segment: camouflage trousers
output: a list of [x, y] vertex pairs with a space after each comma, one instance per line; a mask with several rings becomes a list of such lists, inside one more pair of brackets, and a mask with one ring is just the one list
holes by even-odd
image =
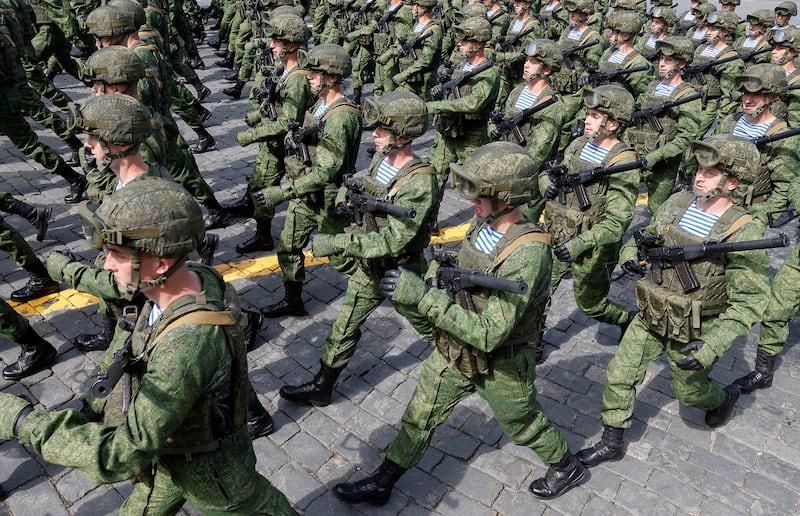
[[70, 57], [71, 43], [67, 39], [62, 31], [53, 25], [49, 24], [45, 24], [37, 26], [37, 31], [31, 41], [36, 59], [41, 63], [47, 62], [52, 57], [68, 73], [76, 78], [80, 75], [78, 66], [76, 61]]
[[[333, 235], [343, 232], [344, 228], [350, 222], [346, 218], [335, 213], [334, 202], [337, 193], [335, 189], [327, 189], [314, 195], [319, 197], [313, 201], [307, 198], [295, 199], [290, 200], [286, 212], [284, 226], [281, 232], [277, 252], [277, 256], [284, 278], [284, 282], [291, 283], [303, 282], [305, 278], [305, 271], [303, 250], [310, 241], [311, 233], [316, 229], [321, 233]], [[333, 256], [330, 260], [331, 265], [336, 269], [342, 271], [344, 259], [339, 256]]]
[[402, 417], [402, 425], [399, 433], [386, 452], [386, 458], [406, 469], [410, 468], [418, 462], [427, 448], [436, 427], [446, 421], [457, 404], [475, 392], [487, 401], [503, 431], [515, 444], [527, 447], [536, 453], [543, 462], [551, 464], [559, 461], [567, 451], [567, 443], [562, 433], [546, 416], [536, 398], [535, 379], [535, 350], [529, 345], [498, 350], [489, 358], [490, 373], [470, 379], [449, 365], [447, 360], [436, 350], [424, 361], [415, 391]]
[[611, 324], [621, 324], [628, 320], [628, 310], [623, 306], [609, 300], [610, 281], [608, 267], [613, 267], [617, 262], [619, 254], [619, 243], [607, 246], [590, 249], [569, 263], [554, 259], [550, 287], [551, 295], [555, 292], [563, 278], [571, 271], [573, 278], [573, 291], [577, 305], [584, 314], [599, 321]]
[[266, 514], [283, 516], [297, 514], [285, 496], [255, 469], [256, 460], [250, 439], [246, 439], [213, 452], [195, 455], [189, 461], [183, 455], [161, 456], [153, 466], [152, 477], [146, 482], [138, 482], [120, 509], [119, 515], [128, 516], [150, 514], [176, 514], [187, 500], [201, 513], [208, 515], [237, 514]]
[[650, 333], [641, 319], [637, 316], [631, 323], [607, 368], [607, 381], [603, 396], [601, 415], [604, 425], [619, 428], [627, 428], [631, 426], [635, 398], [636, 386], [641, 384], [650, 364], [656, 360], [666, 351], [671, 383], [678, 400], [685, 405], [699, 408], [707, 411], [719, 407], [725, 397], [721, 385], [709, 376], [712, 367], [698, 371], [688, 371], [678, 368], [675, 362], [687, 356], [679, 351], [685, 344], [658, 337]]
[[[264, 142], [259, 142], [259, 151], [257, 155], [253, 172], [248, 183], [251, 193], [268, 187], [278, 185], [285, 173], [282, 146]], [[256, 232], [265, 237], [269, 236], [271, 223], [275, 215], [275, 208], [263, 208], [255, 204], [253, 217], [257, 224]]]
[[[383, 301], [384, 297], [379, 288], [380, 278], [376, 275], [369, 276], [361, 267], [357, 267], [355, 271], [349, 280], [343, 304], [327, 338], [321, 361], [327, 366], [334, 368], [343, 368], [354, 354], [361, 334], [360, 328], [367, 318]], [[428, 319], [406, 305], [394, 304], [395, 309], [408, 320], [423, 337], [430, 337], [432, 333], [432, 325]], [[421, 274], [425, 272], [425, 266], [420, 263], [403, 265], [408, 269]]]
[[14, 310], [6, 301], [0, 299], [0, 336], [8, 340], [15, 342], [27, 332], [29, 325], [28, 321]]
[[34, 251], [21, 234], [16, 229], [11, 226], [2, 218], [0, 218], [0, 250], [5, 252], [21, 267], [26, 270], [38, 262], [39, 260]]
[[758, 347], [773, 356], [780, 353], [788, 339], [789, 331], [788, 325], [800, 309], [800, 291], [796, 288], [800, 280], [800, 246], [796, 246], [776, 274], [772, 284], [769, 300], [762, 320], [758, 343]]
[[39, 141], [37, 136], [23, 116], [18, 104], [14, 102], [10, 103], [7, 96], [8, 92], [1, 92], [0, 97], [0, 134], [7, 136], [18, 150], [44, 167], [47, 172], [52, 173], [66, 165], [62, 158], [52, 149]]

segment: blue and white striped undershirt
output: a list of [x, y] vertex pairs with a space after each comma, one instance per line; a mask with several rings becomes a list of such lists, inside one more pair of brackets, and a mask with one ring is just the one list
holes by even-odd
[[329, 105], [324, 103], [325, 102], [321, 102], [318, 107], [314, 110], [313, 116], [317, 118], [321, 118], [325, 113], [329, 107]]
[[733, 135], [752, 139], [765, 135], [770, 125], [770, 122], [759, 124], [753, 124], [747, 121], [743, 115], [737, 122], [732, 133]]
[[487, 254], [490, 254], [504, 234], [505, 233], [496, 231], [487, 225], [480, 231], [475, 244], [477, 249]]
[[647, 48], [652, 48], [654, 49], [658, 40], [657, 36], [651, 35], [645, 44], [646, 49]]
[[615, 49], [613, 53], [609, 57], [607, 61], [611, 63], [618, 64], [622, 64], [626, 58], [627, 54], [622, 52], [617, 49]]
[[513, 34], [519, 34], [523, 29], [525, 22], [525, 21], [518, 18], [517, 18], [511, 27], [510, 32]]
[[569, 33], [568, 38], [569, 40], [580, 41], [582, 37], [582, 36], [585, 31], [580, 31], [575, 29], [571, 29]]
[[[704, 48], [700, 55], [703, 57], [709, 57], [716, 58], [722, 52], [722, 48], [715, 48], [709, 45]], [[698, 39], [700, 38], [695, 38]]]
[[707, 31], [703, 29], [699, 30], [698, 30], [693, 33], [692, 38], [694, 40], [700, 41], [704, 39]]
[[417, 34], [421, 33], [424, 28], [426, 24], [422, 22], [418, 22], [415, 26], [414, 25], [413, 32]]
[[747, 38], [747, 39], [742, 42], [742, 47], [745, 48], [755, 48], [761, 40], [754, 39], [750, 37]]
[[580, 155], [580, 159], [591, 162], [591, 163], [600, 164], [608, 153], [610, 149], [600, 147], [596, 145], [591, 141], [585, 145], [581, 151]]
[[148, 318], [148, 326], [154, 325], [155, 323], [162, 314], [163, 310], [158, 304], [153, 303], [151, 311]]
[[531, 93], [527, 88], [523, 88], [521, 92], [514, 105], [514, 108], [520, 111], [532, 107], [537, 102], [538, 98], [538, 94]]
[[676, 87], [676, 86], [671, 85], [664, 82], [660, 82], [655, 88], [654, 93], [656, 96], [660, 96], [667, 97], [671, 96]]
[[475, 69], [475, 65], [471, 64], [472, 63], [465, 62], [463, 67], [463, 71], [466, 72], [471, 72], [474, 67]]
[[390, 165], [388, 161], [388, 157], [384, 157], [379, 166], [377, 171], [376, 178], [377, 182], [382, 185], [387, 185], [393, 180], [400, 168]]
[[684, 214], [678, 224], [679, 228], [689, 233], [698, 237], [706, 237], [710, 234], [711, 230], [718, 220], [720, 216], [699, 210], [694, 201], [689, 208]]

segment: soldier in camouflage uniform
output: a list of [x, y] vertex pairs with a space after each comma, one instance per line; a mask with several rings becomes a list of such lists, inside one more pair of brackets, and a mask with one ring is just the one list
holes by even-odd
[[[528, 82], [515, 88], [510, 94], [504, 110], [506, 119], [549, 100], [556, 96], [557, 101], [521, 121], [517, 126], [525, 141], [518, 141], [513, 132], [505, 136], [506, 140], [525, 146], [536, 163], [544, 163], [557, 157], [561, 127], [568, 123], [566, 107], [561, 100], [561, 96], [550, 86], [550, 78], [561, 69], [563, 61], [558, 45], [548, 39], [536, 39], [529, 43], [525, 51], [526, 59], [523, 70], [523, 76]], [[537, 194], [527, 205], [520, 208], [529, 220], [538, 221], [544, 204], [544, 199]], [[491, 139], [496, 140], [497, 130], [492, 130]]]
[[[747, 15], [748, 34], [736, 44], [736, 49], [739, 54], [743, 54], [770, 48], [769, 39], [774, 22], [774, 13], [768, 9], [758, 9]], [[768, 51], [753, 56], [745, 61], [745, 66], [761, 63], [767, 63], [771, 61], [771, 53]]]
[[497, 104], [499, 109], [503, 108], [511, 90], [523, 80], [523, 67], [526, 59], [525, 52], [528, 43], [532, 40], [541, 37], [541, 27], [537, 19], [531, 16], [531, 4], [529, 0], [517, 0], [514, 4], [514, 12], [516, 16], [509, 24], [507, 32], [496, 46], [495, 61], [498, 65], [498, 69], [501, 75], [501, 87], [498, 97]]
[[[778, 134], [789, 129], [785, 120], [776, 117], [771, 110], [772, 104], [786, 92], [787, 84], [784, 71], [778, 66], [770, 63], [752, 65], [741, 74], [734, 77], [734, 87], [741, 95], [741, 111], [730, 115], [720, 122], [717, 128], [718, 134], [730, 134], [750, 139]], [[784, 210], [790, 201], [790, 188], [800, 180], [798, 168], [800, 161], [800, 148], [795, 137], [759, 145], [760, 160], [750, 164], [756, 176], [751, 183], [745, 205], [750, 210], [755, 221], [765, 227], [768, 222], [768, 212]]]
[[[792, 26], [772, 32], [769, 39], [769, 43], [772, 47], [771, 62], [782, 67], [786, 75], [787, 85], [797, 88], [800, 83], [800, 70], [794, 62], [800, 53], [800, 28]], [[771, 110], [776, 117], [785, 119], [790, 127], [800, 127], [800, 89], [793, 89], [786, 92], [784, 96], [772, 105]]]
[[395, 83], [391, 80], [399, 71], [394, 53], [398, 39], [409, 37], [414, 25], [412, 7], [407, 5], [401, 0], [390, 0], [383, 12], [378, 13], [372, 26], [375, 69], [373, 96], [378, 97], [384, 93], [395, 90]]
[[[248, 187], [242, 199], [226, 209], [229, 214], [255, 218], [256, 232], [246, 241], [236, 246], [236, 251], [240, 253], [271, 251], [274, 247], [271, 231], [271, 225], [275, 212], [274, 207], [266, 208], [255, 206], [251, 198], [252, 193], [268, 187], [278, 185], [285, 172], [284, 161], [284, 140], [290, 132], [289, 122], [303, 120], [311, 94], [306, 70], [299, 66], [299, 59], [303, 48], [307, 43], [309, 35], [304, 20], [296, 15], [287, 14], [275, 17], [267, 23], [265, 30], [271, 39], [270, 50], [279, 67], [270, 77], [266, 77], [260, 88], [274, 93], [270, 99], [264, 99], [265, 110], [251, 111], [246, 119], [252, 128], [239, 132], [236, 137], [240, 145], [245, 146], [258, 142], [259, 150], [253, 172], [248, 181]], [[274, 109], [275, 119], [268, 117], [270, 109]]]
[[569, 16], [569, 12], [566, 8], [566, 2], [559, 0], [550, 0], [543, 3], [538, 12], [540, 21], [542, 26], [542, 37], [548, 39], [557, 40], [561, 35], [564, 30], [570, 23]]
[[117, 383], [104, 410], [105, 422], [93, 422], [78, 410], [34, 410], [29, 401], [7, 394], [0, 395], [0, 438], [24, 441], [48, 461], [77, 468], [98, 484], [137, 480], [131, 494], [120, 509], [120, 514], [175, 514], [187, 500], [202, 513], [295, 514], [286, 497], [255, 471], [255, 455], [245, 426], [248, 389], [246, 353], [240, 323], [242, 316], [235, 291], [210, 267], [185, 264], [186, 256], [196, 248], [205, 230], [199, 205], [183, 188], [170, 181], [155, 179], [134, 182], [108, 199], [93, 213], [88, 208], [81, 211], [87, 238], [94, 247], [107, 247], [106, 269], [112, 273], [121, 290], [142, 293], [149, 299], [136, 321], [131, 340], [133, 360], [125, 368], [133, 381]]
[[432, 18], [432, 8], [437, 5], [435, 0], [411, 0], [412, 10], [415, 21], [413, 27], [406, 37], [406, 42], [419, 41], [413, 47], [418, 59], [415, 59], [411, 53], [402, 54], [399, 42], [377, 59], [378, 63], [392, 69], [395, 73], [391, 77], [392, 88], [401, 89], [413, 92], [422, 98], [427, 100], [429, 90], [436, 82], [436, 73], [442, 54], [443, 31], [441, 21]]
[[67, 203], [77, 203], [82, 199], [87, 187], [86, 179], [67, 165], [65, 161], [52, 149], [41, 142], [24, 117], [20, 92], [17, 87], [19, 69], [16, 49], [19, 45], [15, 40], [22, 35], [12, 31], [13, 24], [11, 18], [0, 13], [0, 76], [6, 79], [0, 82], [0, 134], [7, 136], [14, 146], [27, 156], [41, 164], [48, 173], [55, 174], [67, 180], [71, 192], [63, 199]]
[[[696, 17], [697, 12], [696, 9], [701, 5], [709, 5], [707, 0], [691, 0], [690, 3], [689, 8], [685, 11], [678, 13], [678, 20], [676, 23], [674, 35], [681, 36], [688, 36], [687, 32], [693, 28], [698, 27], [698, 21]], [[716, 6], [710, 4], [714, 10], [716, 10]], [[669, 5], [672, 5], [671, 0]]]
[[646, 27], [644, 33], [637, 40], [635, 47], [649, 62], [658, 61], [658, 56], [656, 50], [656, 43], [671, 35], [676, 19], [674, 8], [657, 6], [652, 8], [649, 16], [650, 22]]
[[736, 25], [731, 35], [733, 44], [740, 42], [745, 38], [746, 26], [745, 20], [742, 19], [735, 11], [736, 7], [741, 4], [741, 0], [719, 0], [720, 8], [722, 12], [730, 13], [736, 17]]
[[36, 240], [40, 242], [44, 239], [48, 228], [48, 224], [52, 213], [52, 207], [39, 208], [17, 199], [7, 192], [0, 192], [0, 211], [20, 216], [26, 219], [37, 229]]
[[[655, 118], [661, 126], [661, 132], [652, 126], [648, 119], [641, 119], [638, 127], [631, 127], [625, 133], [625, 139], [634, 146], [638, 154], [646, 159], [648, 164], [642, 178], [648, 190], [648, 209], [651, 215], [655, 214], [659, 207], [671, 194], [675, 183], [676, 173], [683, 159], [686, 149], [691, 141], [703, 136], [698, 133], [702, 107], [700, 98], [660, 112]], [[643, 97], [639, 99], [640, 109], [648, 109], [697, 94], [696, 90], [682, 78], [680, 71], [693, 60], [693, 45], [688, 38], [671, 36], [656, 42], [656, 53], [658, 57], [657, 72], [659, 78], [651, 83]]]
[[[529, 490], [538, 498], [555, 498], [583, 480], [584, 470], [568, 447], [563, 435], [547, 418], [535, 397], [535, 349], [527, 344], [530, 335], [536, 335], [543, 322], [551, 260], [548, 236], [534, 223], [526, 220], [518, 207], [528, 201], [536, 186], [536, 164], [524, 148], [509, 142], [494, 142], [477, 149], [462, 165], [452, 164], [454, 187], [461, 196], [472, 201], [475, 213], [457, 258], [459, 268], [486, 272], [488, 276], [511, 280], [521, 278], [530, 286], [525, 294], [482, 288], [471, 289], [471, 309], [438, 288], [432, 288], [413, 272], [401, 269], [388, 270], [381, 283], [381, 288], [394, 304], [404, 304], [425, 316], [434, 324], [434, 351], [423, 363], [416, 389], [402, 417], [401, 430], [385, 452], [385, 459], [375, 474], [357, 482], [338, 484], [333, 491], [339, 498], [349, 503], [386, 504], [397, 480], [419, 461], [431, 440], [434, 429], [446, 421], [458, 403], [476, 392], [489, 403], [500, 425], [514, 444], [528, 447], [550, 466], [545, 476], [533, 481]], [[440, 264], [434, 261], [425, 276], [433, 279]]]
[[[491, 66], [480, 73], [458, 84], [459, 98], [448, 92], [435, 93], [440, 84], [430, 91], [433, 101], [427, 103], [428, 112], [435, 116], [434, 121], [436, 135], [431, 152], [431, 162], [439, 173], [441, 196], [443, 192], [450, 164], [465, 159], [476, 149], [488, 141], [487, 123], [491, 112], [495, 105], [500, 86], [500, 77], [496, 67]], [[463, 64], [453, 75], [453, 80], [483, 65], [488, 61], [484, 51], [486, 43], [491, 39], [491, 26], [485, 18], [471, 17], [452, 28], [458, 43], [458, 52], [465, 60]], [[445, 93], [449, 96], [443, 99]]]
[[797, 14], [797, 4], [790, 0], [779, 3], [774, 9], [775, 15], [775, 29], [787, 28], [794, 25], [790, 23], [790, 19]]
[[717, 10], [715, 5], [710, 3], [703, 3], [696, 7], [693, 7], [691, 10], [695, 25], [690, 28], [686, 31], [686, 37], [690, 38], [696, 48], [705, 43], [707, 34], [706, 17], [711, 13]]
[[[57, 357], [57, 350], [37, 333], [25, 318], [20, 315], [4, 300], [0, 299], [0, 336], [7, 340], [14, 342], [20, 345], [21, 350], [16, 362], [11, 363], [3, 369], [3, 377], [7, 380], [15, 381], [34, 374], [48, 367], [54, 363]], [[1, 220], [0, 226], [5, 225]]]
[[[404, 208], [414, 208], [417, 214], [412, 218], [378, 212], [364, 213], [362, 225], [352, 224], [339, 235], [318, 234], [312, 241], [312, 251], [316, 257], [339, 255], [358, 264], [348, 282], [344, 303], [328, 336], [320, 363], [320, 369], [312, 381], [299, 385], [286, 385], [280, 389], [280, 396], [295, 403], [309, 403], [319, 406], [328, 405], [335, 382], [355, 351], [361, 335], [360, 327], [384, 299], [378, 285], [385, 271], [398, 266], [422, 274], [427, 266], [422, 251], [428, 246], [432, 225], [431, 216], [438, 198], [438, 182], [435, 169], [426, 161], [415, 156], [411, 147], [413, 139], [422, 135], [427, 129], [427, 111], [422, 100], [411, 92], [397, 91], [387, 93], [375, 100], [367, 100], [364, 109], [365, 122], [375, 127], [372, 134], [378, 151], [365, 175], [356, 178], [363, 186], [364, 193]], [[401, 303], [394, 307], [411, 322], [420, 334], [429, 338], [433, 329], [429, 320]], [[352, 205], [351, 210], [364, 210], [360, 206]]]
[[[253, 193], [256, 204], [263, 208], [273, 208], [288, 199], [289, 203], [277, 253], [283, 275], [285, 291], [283, 299], [266, 307], [261, 311], [268, 317], [306, 314], [301, 296], [305, 274], [303, 249], [308, 243], [313, 230], [318, 229], [319, 233], [336, 234], [343, 230], [348, 221], [335, 210], [336, 194], [345, 174], [353, 173], [360, 143], [361, 125], [361, 110], [342, 93], [342, 81], [352, 73], [350, 57], [340, 45], [320, 44], [309, 51], [304, 66], [308, 71], [308, 78], [312, 93], [320, 98], [307, 112], [301, 130], [316, 126], [317, 130], [299, 145], [296, 151], [287, 154], [284, 161], [288, 180], [279, 186], [270, 186]], [[341, 259], [332, 256], [331, 263], [335, 268], [341, 266]], [[302, 144], [308, 148], [307, 162], [301, 150]]]
[[[559, 192], [548, 173], [540, 173], [539, 189], [548, 200], [544, 209], [544, 226], [553, 238], [555, 256], [550, 293], [554, 293], [562, 279], [571, 269], [575, 301], [583, 313], [602, 322], [625, 326], [631, 319], [626, 308], [608, 299], [610, 283], [605, 264], [616, 262], [623, 236], [632, 220], [640, 181], [640, 171], [635, 169], [598, 178], [584, 186], [591, 206], [582, 210], [574, 190]], [[638, 157], [633, 147], [618, 138], [622, 128], [630, 123], [634, 107], [633, 98], [627, 90], [617, 85], [606, 85], [595, 88], [584, 88], [583, 103], [586, 109], [585, 134], [574, 141], [567, 147], [563, 163], [567, 173], [575, 173], [601, 166], [619, 165], [635, 161]], [[555, 198], [563, 195], [564, 203]]]
[[[706, 410], [705, 422], [712, 427], [722, 426], [728, 419], [740, 394], [737, 386], [722, 387], [709, 376], [715, 362], [726, 353], [737, 337], [747, 335], [753, 324], [760, 320], [768, 297], [769, 264], [764, 250], [734, 252], [701, 258], [690, 263], [701, 286], [686, 294], [673, 267], [664, 268], [658, 283], [651, 276], [639, 280], [636, 285], [638, 314], [625, 333], [607, 369], [607, 380], [601, 411], [604, 428], [600, 441], [578, 453], [579, 458], [588, 468], [606, 461], [620, 460], [624, 454], [623, 433], [632, 423], [636, 388], [643, 380], [650, 364], [666, 353], [672, 387], [680, 403]], [[726, 135], [715, 135], [690, 144], [688, 157], [697, 161], [698, 170], [692, 191], [676, 193], [665, 202], [645, 230], [648, 235], [663, 235], [663, 246], [677, 246], [710, 241], [745, 241], [761, 238], [762, 230], [740, 205], [745, 195], [739, 190], [753, 181], [752, 164], [758, 160], [758, 152], [753, 144], [743, 139]], [[640, 263], [635, 242], [631, 238], [619, 256], [623, 270], [642, 275], [645, 271]]]
[[[608, 37], [608, 47], [598, 62], [597, 68], [598, 72], [607, 72], [622, 69], [628, 69], [649, 65], [647, 60], [634, 46], [634, 39], [641, 29], [642, 21], [639, 15], [633, 12], [625, 11], [611, 16], [606, 26], [609, 30]], [[625, 87], [636, 98], [644, 94], [653, 78], [652, 67], [645, 70], [617, 76], [611, 83]]]

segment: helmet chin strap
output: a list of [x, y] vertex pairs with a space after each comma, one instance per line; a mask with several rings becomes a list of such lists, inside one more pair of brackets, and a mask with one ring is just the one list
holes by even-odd
[[180, 258], [175, 261], [165, 273], [157, 278], [150, 280], [140, 280], [141, 258], [141, 254], [140, 250], [131, 248], [131, 275], [130, 282], [125, 286], [125, 290], [122, 294], [124, 298], [129, 301], [144, 287], [157, 287], [163, 285], [167, 280], [171, 276], [186, 262], [187, 258], [186, 256]]
[[403, 143], [398, 143], [397, 138], [395, 134], [390, 132], [388, 143], [384, 148], [379, 150], [380, 155], [384, 156], [388, 156], [392, 151], [401, 149], [407, 146], [411, 143], [410, 141]]
[[693, 193], [696, 197], [697, 200], [708, 201], [717, 196], [724, 197], [730, 197], [733, 191], [724, 191], [722, 187], [730, 174], [726, 169], [723, 169], [723, 173], [716, 187], [708, 192], [703, 192], [694, 187], [693, 188]]
[[108, 170], [115, 159], [119, 159], [136, 153], [139, 149], [139, 145], [133, 145], [127, 149], [124, 150], [117, 153], [111, 153], [106, 141], [100, 139], [100, 146], [104, 153], [104, 156], [97, 164], [99, 170], [104, 172]]
[[756, 117], [758, 116], [767, 109], [771, 107], [772, 105], [777, 99], [771, 100], [769, 100], [769, 96], [763, 105], [755, 109], [749, 109], [743, 108], [743, 112], [747, 115], [752, 117]]
[[492, 208], [492, 212], [491, 216], [487, 218], [490, 222], [494, 221], [503, 216], [507, 214], [512, 212], [515, 208], [514, 206], [508, 206], [501, 210], [499, 207], [499, 199], [496, 197], [491, 197], [490, 199]]

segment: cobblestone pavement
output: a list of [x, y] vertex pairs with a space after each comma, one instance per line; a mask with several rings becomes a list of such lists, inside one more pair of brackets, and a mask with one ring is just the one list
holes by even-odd
[[[514, 445], [504, 436], [485, 402], [475, 395], [456, 408], [448, 421], [438, 429], [422, 462], [401, 479], [386, 507], [349, 507], [338, 502], [330, 491], [336, 482], [361, 478], [378, 468], [382, 451], [395, 435], [404, 406], [412, 395], [422, 359], [432, 350], [387, 303], [368, 320], [359, 350], [341, 378], [330, 406], [323, 408], [296, 407], [278, 397], [280, 385], [308, 380], [316, 369], [326, 335], [340, 306], [347, 280], [324, 263], [311, 266], [304, 297], [310, 316], [269, 320], [260, 333], [258, 346], [249, 354], [251, 379], [263, 402], [274, 412], [277, 431], [254, 442], [259, 470], [284, 491], [297, 508], [309, 515], [376, 514], [508, 515], [555, 514], [575, 515], [622, 514], [796, 514], [800, 512], [800, 349], [790, 344], [781, 356], [773, 388], [740, 398], [733, 421], [716, 431], [704, 426], [702, 411], [678, 406], [670, 387], [664, 361], [654, 363], [638, 393], [633, 426], [626, 434], [627, 452], [623, 460], [592, 469], [584, 484], [553, 501], [538, 501], [528, 493], [527, 486], [547, 469], [531, 451]], [[575, 451], [598, 438], [602, 428], [599, 417], [605, 367], [615, 350], [619, 329], [589, 320], [575, 307], [568, 280], [555, 295], [546, 333], [546, 362], [537, 368], [540, 400], [548, 415], [565, 431], [571, 449]], [[84, 514], [113, 514], [132, 487], [126, 483], [98, 487], [73, 469], [47, 464], [16, 442], [0, 443], [0, 481], [10, 494], [0, 505], [0, 515]], [[74, 406], [95, 369], [101, 353], [83, 354], [68, 344], [73, 337], [100, 324], [93, 301], [67, 291], [18, 307], [59, 350], [58, 363], [51, 369], [17, 383], [0, 380], [1, 391], [28, 395], [46, 408]], [[88, 260], [95, 256], [82, 239], [75, 208], [62, 203], [67, 188], [61, 179], [46, 177], [4, 138], [0, 140], [0, 187], [34, 204], [53, 206], [54, 218], [44, 243], [35, 242], [33, 228], [16, 215], [7, 220], [21, 230], [42, 257], [65, 245]], [[255, 157], [256, 146], [241, 149], [234, 136], [243, 126], [246, 100], [232, 101], [219, 92], [226, 85], [207, 45], [201, 48], [208, 69], [200, 72], [204, 82], [215, 91], [205, 104], [213, 113], [209, 129], [217, 140], [216, 150], [197, 156], [204, 174], [223, 203], [239, 198]], [[240, 256], [233, 248], [253, 230], [252, 220], [216, 232], [222, 238], [215, 261], [247, 303], [258, 308], [274, 301], [283, 291], [274, 256]], [[715, 369], [715, 377], [725, 384], [752, 369], [756, 334], [740, 340]], [[28, 279], [6, 255], [0, 258], [0, 296], [6, 299]], [[468, 220], [470, 208], [448, 190], [441, 215], [442, 226], [456, 226]], [[623, 278], [614, 284], [612, 295], [633, 307], [632, 282]], [[88, 89], [63, 75], [57, 80], [76, 101], [87, 96]], [[15, 360], [19, 347], [5, 342], [0, 347], [0, 360], [6, 364]], [[41, 130], [42, 138], [65, 154], [67, 149], [51, 134]], [[771, 253], [773, 273], [785, 256], [785, 251]], [[367, 165], [365, 132], [359, 166]], [[433, 136], [429, 132], [422, 141], [426, 154]], [[282, 224], [281, 208], [273, 232], [276, 237]], [[796, 241], [797, 224], [784, 227]], [[792, 326], [790, 342], [797, 342], [798, 326]], [[190, 144], [195, 136], [183, 125]], [[642, 223], [643, 206], [634, 226]], [[184, 514], [197, 513], [187, 505]]]

